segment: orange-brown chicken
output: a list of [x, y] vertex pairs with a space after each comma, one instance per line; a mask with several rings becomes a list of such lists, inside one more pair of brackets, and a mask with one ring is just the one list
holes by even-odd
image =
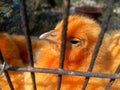
[[[5, 33], [0, 33], [0, 42], [3, 42], [1, 43], [0, 44], [0, 49], [2, 53], [4, 59], [7, 65], [18, 66], [28, 66], [28, 57], [27, 53], [26, 40], [24, 36], [20, 35], [12, 35], [10, 36], [9, 34]], [[15, 90], [24, 90], [24, 77], [23, 72], [19, 72], [9, 71], [9, 72], [11, 79], [12, 82]], [[35, 61], [36, 59], [34, 58], [38, 57], [38, 54], [37, 53], [43, 44], [43, 43], [46, 44], [43, 42], [47, 42], [44, 40], [40, 40], [32, 39], [31, 42], [32, 40], [33, 57]], [[7, 80], [3, 73], [0, 76], [0, 89], [5, 90], [10, 90]]]
[[0, 43], [1, 41], [0, 45], [0, 49], [2, 53], [3, 57], [4, 55], [4, 59], [5, 59], [7, 64], [12, 65], [19, 66], [24, 65], [22, 62], [22, 60], [20, 56], [19, 50], [16, 44], [12, 38], [11, 37], [11, 36], [5, 33], [1, 33], [0, 36]]
[[[0, 45], [0, 49], [2, 53], [4, 59], [7, 65], [20, 66], [24, 66], [26, 65], [22, 62], [22, 58], [21, 58], [19, 50], [16, 44], [12, 38], [11, 37], [11, 36], [5, 33], [1, 33], [0, 36], [0, 43], [1, 41]], [[16, 90], [20, 89], [19, 88], [19, 87], [22, 88], [23, 88], [24, 83], [22, 83], [23, 79], [23, 75], [22, 74], [24, 73], [20, 72], [9, 72], [10, 75], [12, 79], [11, 79], [14, 84], [14, 88], [16, 88]], [[3, 90], [10, 90], [9, 85], [8, 87], [8, 83], [3, 73], [0, 75], [0, 89]]]
[[[91, 57], [93, 53], [96, 42], [101, 29], [98, 23], [93, 20], [87, 17], [83, 16], [70, 16], [68, 20], [68, 27], [66, 41], [66, 50], [65, 54], [64, 67], [63, 69], [68, 70], [83, 71], [87, 71], [90, 63]], [[32, 46], [33, 54], [35, 65], [35, 67], [40, 68], [44, 68], [57, 69], [59, 68], [60, 56], [61, 35], [63, 21], [62, 21], [57, 24], [57, 25], [54, 30], [53, 30], [42, 35], [40, 40], [38, 40], [32, 39]], [[119, 53], [120, 47], [120, 41], [119, 36], [120, 38], [120, 32], [118, 32], [114, 34], [110, 36], [110, 35], [105, 34], [103, 42], [97, 57], [96, 60], [94, 67], [93, 72], [98, 73], [114, 73], [117, 67], [120, 63], [120, 57]], [[37, 90], [56, 90], [57, 86], [58, 76], [57, 74], [39, 73], [35, 73], [36, 79]], [[81, 90], [83, 83], [85, 78], [81, 76], [77, 76], [63, 75], [62, 78], [61, 90]], [[24, 36], [20, 36], [12, 35], [11, 37], [8, 35], [13, 41], [11, 41], [15, 43], [16, 50], [14, 51], [18, 52], [18, 56], [15, 57], [20, 57], [20, 61], [23, 64], [27, 62], [27, 58], [26, 43], [25, 38]], [[24, 73], [19, 73], [19, 79], [22, 78], [21, 81], [18, 81], [16, 76], [16, 82], [13, 82], [15, 89], [16, 90], [18, 90], [18, 86], [16, 89], [15, 85], [18, 84], [17, 81], [19, 82], [21, 87], [19, 87], [19, 90], [33, 90], [32, 85], [30, 73], [26, 72], [23, 74]], [[109, 81], [109, 79], [94, 78], [90, 78], [90, 80], [87, 86], [86, 90], [104, 90], [106, 86]], [[115, 82], [111, 88], [111, 90], [120, 90], [120, 81], [119, 79], [115, 81]], [[5, 88], [5, 80], [1, 79], [0, 80], [0, 87], [4, 90], [9, 90], [9, 87]], [[14, 64], [14, 63], [11, 58], [10, 60], [6, 59], [10, 64]], [[17, 74], [13, 75], [14, 71], [11, 75], [12, 75], [13, 80], [14, 78]], [[5, 51], [2, 49], [2, 52], [6, 52], [8, 53], [7, 50]], [[0, 46], [0, 49], [5, 48]], [[11, 57], [11, 55], [8, 54], [9, 57]], [[4, 78], [3, 75], [0, 78]], [[18, 64], [19, 66], [19, 62], [15, 64]], [[3, 36], [1, 35], [0, 35], [1, 38]], [[2, 39], [3, 41], [6, 39]], [[17, 62], [17, 58], [16, 61], [14, 62]]]
[[[98, 24], [93, 20], [92, 19], [81, 16], [70, 16], [68, 22], [67, 40], [66, 45], [66, 53], [64, 63], [64, 69], [67, 70], [83, 71], [87, 71], [89, 64], [90, 64], [91, 56], [93, 52], [98, 36], [99, 33], [101, 28], [100, 28], [99, 24]], [[35, 67], [47, 68], [58, 69], [59, 67], [60, 47], [61, 39], [62, 23], [63, 21], [59, 22], [61, 23], [58, 23], [54, 30], [45, 34], [41, 36], [41, 39], [48, 39], [49, 41], [54, 43], [50, 44], [41, 50], [39, 57], [35, 64]], [[119, 44], [115, 44], [116, 43], [111, 43], [112, 38], [108, 35], [105, 35], [102, 46], [101, 47], [98, 55], [96, 61], [93, 71], [93, 72], [100, 73], [114, 73], [115, 70], [120, 63], [120, 60], [116, 58], [119, 58], [119, 52], [117, 53], [118, 55], [117, 57], [111, 53], [111, 51], [110, 47], [114, 46], [112, 45], [114, 44], [116, 45], [118, 49], [120, 48]], [[36, 81], [38, 90], [56, 90], [57, 81], [58, 75], [54, 74], [38, 73], [36, 73]], [[80, 90], [82, 87], [84, 79], [84, 77], [73, 76], [63, 75], [62, 79], [62, 83], [61, 90]], [[86, 90], [104, 90], [109, 80], [107, 79], [105, 79], [91, 78], [88, 85]], [[31, 89], [30, 85], [31, 85], [30, 77], [26, 72], [25, 77], [25, 88], [27, 89]], [[115, 83], [117, 84], [112, 87], [111, 86], [111, 90], [115, 90], [120, 89], [119, 87], [119, 83]], [[113, 50], [112, 52], [117, 52]], [[119, 41], [119, 38], [116, 39]], [[120, 36], [120, 34], [117, 35]], [[47, 54], [46, 52], [47, 50]]]

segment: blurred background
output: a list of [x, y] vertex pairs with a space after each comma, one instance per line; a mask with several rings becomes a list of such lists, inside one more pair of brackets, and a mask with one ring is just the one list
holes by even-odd
[[[30, 35], [35, 36], [39, 36], [43, 33], [50, 30], [54, 29], [55, 25], [62, 19], [63, 7], [63, 1], [61, 0], [26, 0], [27, 7], [27, 12], [29, 21]], [[7, 32], [11, 34], [15, 33], [16, 34], [23, 34], [23, 30], [20, 13], [20, 1], [18, 0], [0, 0], [0, 32]], [[96, 20], [101, 24], [102, 18], [106, 9], [106, 5], [108, 2], [108, 0], [71, 0], [70, 9], [70, 14], [74, 14], [81, 15], [81, 14], [90, 16], [91, 17]], [[107, 32], [109, 32], [109, 34], [112, 30], [119, 29], [120, 27], [120, 0], [116, 0], [116, 1], [114, 4], [114, 6], [113, 13], [111, 13], [111, 17], [109, 22], [108, 23], [108, 28]]]

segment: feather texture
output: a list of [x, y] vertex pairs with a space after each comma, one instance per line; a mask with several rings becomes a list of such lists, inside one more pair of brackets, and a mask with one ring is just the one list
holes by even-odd
[[[67, 33], [66, 42], [66, 47], [64, 65], [63, 69], [68, 70], [83, 71], [87, 71], [90, 63], [91, 57], [93, 53], [98, 37], [99, 34], [101, 30], [100, 26], [97, 22], [92, 19], [88, 17], [82, 16], [76, 16], [72, 15], [74, 16], [69, 16], [68, 21]], [[63, 21], [60, 21], [53, 30], [44, 34], [39, 38], [41, 39], [31, 39], [32, 43], [32, 50], [34, 59], [34, 63], [35, 67], [40, 68], [44, 68], [57, 69], [59, 68], [60, 56], [61, 34]], [[97, 56], [93, 71], [93, 72], [98, 73], [100, 73], [113, 74], [117, 68], [120, 63], [120, 51], [119, 53], [120, 47], [120, 34], [119, 29], [117, 32], [112, 35], [105, 34], [102, 44], [99, 50], [98, 56]], [[26, 48], [26, 41], [24, 36], [12, 35], [13, 36], [8, 35], [0, 34], [0, 37], [3, 43], [0, 44], [0, 48], [5, 59], [7, 63], [7, 64], [11, 65], [24, 66], [28, 66], [28, 58]], [[40, 73], [35, 73], [36, 82], [37, 88], [37, 90], [56, 90], [57, 86], [58, 79], [58, 75], [56, 74]], [[18, 90], [18, 84], [20, 85], [19, 90], [33, 90], [32, 87], [32, 83], [30, 73], [26, 72], [22, 72], [20, 73], [11, 71], [10, 73], [15, 90]], [[85, 77], [79, 76], [75, 76], [63, 75], [62, 78], [61, 90], [81, 90]], [[106, 86], [110, 79], [101, 78], [97, 78], [91, 77], [86, 89], [87, 90], [104, 90]], [[0, 77], [0, 88], [4, 90], [9, 90], [9, 87], [6, 87], [7, 85], [4, 75], [2, 74]], [[120, 81], [118, 78], [112, 86], [110, 90], [120, 90]], [[9, 52], [15, 52], [15, 57], [11, 56], [14, 54], [9, 54]], [[8, 51], [4, 48], [9, 48], [14, 51]], [[11, 39], [12, 40], [8, 42], [5, 38], [9, 37], [8, 41], [9, 40]], [[12, 58], [10, 59], [6, 58], [8, 57]], [[7, 46], [5, 46], [7, 41]]]

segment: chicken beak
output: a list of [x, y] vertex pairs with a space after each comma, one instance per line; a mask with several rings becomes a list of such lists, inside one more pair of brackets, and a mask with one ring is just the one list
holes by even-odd
[[56, 35], [57, 37], [57, 31], [55, 30], [51, 30], [51, 31], [44, 33], [38, 37], [41, 39], [51, 39], [52, 40]]
[[45, 40], [44, 41], [47, 46], [53, 47], [51, 48], [54, 49], [56, 51], [60, 51], [60, 49], [61, 41], [55, 39], [55, 36], [57, 36], [57, 30], [51, 30], [51, 31], [44, 33], [41, 35], [39, 36], [41, 37], [39, 37], [41, 41]]
[[44, 33], [38, 37], [41, 39], [46, 38], [49, 34], [49, 32], [45, 32], [47, 33]]

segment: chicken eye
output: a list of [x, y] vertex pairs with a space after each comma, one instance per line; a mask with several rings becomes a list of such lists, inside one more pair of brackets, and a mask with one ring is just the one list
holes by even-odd
[[71, 40], [70, 39], [70, 43], [74, 46], [79, 46], [81, 44], [81, 40], [76, 38]]

